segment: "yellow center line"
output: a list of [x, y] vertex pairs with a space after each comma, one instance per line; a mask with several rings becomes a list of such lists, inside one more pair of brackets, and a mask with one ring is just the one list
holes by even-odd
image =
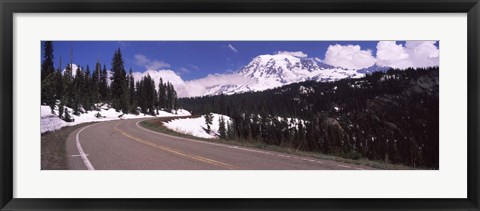
[[119, 129], [118, 125], [122, 123], [120, 122], [115, 125], [115, 130], [122, 134], [123, 135], [133, 140], [156, 148], [181, 156], [191, 159], [211, 164], [224, 167], [228, 169], [239, 169], [234, 166], [218, 161], [199, 156], [194, 155], [190, 155], [185, 153], [162, 146], [140, 138], [135, 137]]

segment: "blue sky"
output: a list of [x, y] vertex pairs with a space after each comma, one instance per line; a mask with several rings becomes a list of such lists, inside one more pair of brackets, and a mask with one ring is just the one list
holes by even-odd
[[[328, 47], [335, 44], [346, 45], [359, 45], [362, 50], [370, 49], [374, 57], [376, 54], [376, 46], [379, 41], [53, 41], [54, 49], [55, 65], [58, 66], [60, 56], [62, 59], [62, 65], [65, 66], [69, 60], [70, 56], [70, 49], [73, 49], [73, 62], [84, 67], [88, 65], [93, 68], [98, 58], [102, 64], [106, 64], [109, 69], [115, 49], [120, 48], [123, 55], [126, 69], [132, 68], [133, 72], [142, 72], [146, 70], [146, 66], [153, 67], [159, 69], [169, 69], [174, 71], [178, 74], [185, 80], [189, 80], [201, 78], [212, 73], [223, 73], [236, 70], [249, 63], [255, 56], [263, 54], [274, 54], [279, 51], [301, 51], [312, 58], [316, 57], [323, 60]], [[406, 42], [396, 42], [403, 45]]]

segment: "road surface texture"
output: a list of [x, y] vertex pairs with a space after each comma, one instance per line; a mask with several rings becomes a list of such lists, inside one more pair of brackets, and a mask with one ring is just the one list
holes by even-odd
[[66, 143], [69, 169], [80, 170], [305, 170], [309, 169], [326, 170], [364, 170], [372, 168], [327, 160], [322, 160], [276, 152], [195, 140], [156, 132], [144, 128], [138, 123], [146, 119], [131, 119], [127, 120], [110, 121], [92, 124], [79, 129], [70, 134]]

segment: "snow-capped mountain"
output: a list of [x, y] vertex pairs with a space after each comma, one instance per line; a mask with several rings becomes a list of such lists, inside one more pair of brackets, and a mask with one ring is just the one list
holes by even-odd
[[251, 62], [233, 74], [244, 77], [247, 79], [245, 83], [239, 84], [234, 83], [214, 86], [207, 89], [206, 95], [231, 94], [252, 91], [261, 91], [274, 88], [293, 83], [311, 80], [314, 80], [324, 82], [333, 81], [348, 77], [353, 78], [363, 77], [364, 74], [351, 69], [347, 69], [331, 66], [322, 62], [315, 61], [315, 59], [311, 58], [297, 56], [286, 54], [280, 54], [270, 55], [268, 54], [255, 57]]

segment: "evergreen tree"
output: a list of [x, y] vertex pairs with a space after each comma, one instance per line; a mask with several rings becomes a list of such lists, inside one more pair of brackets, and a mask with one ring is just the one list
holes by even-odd
[[72, 65], [70, 64], [69, 63], [65, 69], [65, 71], [63, 74], [63, 82], [65, 87], [64, 100], [65, 102], [63, 103], [69, 107], [72, 107], [73, 103], [74, 95], [73, 78], [72, 69]]
[[212, 113], [208, 113], [204, 115], [206, 126], [207, 124], [207, 133], [210, 133], [211, 131], [211, 126], [213, 122], [213, 115]]
[[53, 73], [55, 69], [54, 66], [53, 44], [52, 42], [53, 41], [45, 41], [44, 43], [43, 41], [44, 47], [43, 60], [41, 66], [41, 79], [42, 81], [49, 75]]
[[132, 71], [132, 69], [130, 69], [129, 78], [129, 84], [128, 86], [129, 90], [130, 102], [131, 110], [130, 108], [130, 113], [137, 114], [139, 114], [138, 113], [137, 109], [138, 105], [136, 97], [135, 88], [135, 83]]
[[77, 67], [76, 73], [74, 78], [73, 81], [73, 87], [72, 91], [73, 95], [73, 103], [71, 107], [73, 110], [73, 114], [78, 116], [79, 114], [80, 116], [80, 110], [82, 101], [83, 93], [82, 95], [84, 79], [84, 74], [80, 67]]
[[59, 111], [58, 117], [61, 119], [63, 119], [64, 111], [64, 100], [61, 100], [59, 106], [58, 105]]
[[174, 94], [173, 91], [172, 93], [173, 87], [170, 83], [171, 82], [168, 82], [166, 88], [166, 98], [167, 98], [166, 100], [167, 104], [166, 106], [169, 111], [172, 111], [170, 110], [174, 109]]
[[128, 96], [127, 85], [126, 74], [120, 48], [119, 48], [115, 52], [114, 56], [112, 60], [112, 69], [113, 75], [111, 84], [112, 102], [112, 106], [115, 110], [119, 111], [123, 111], [124, 113], [128, 113], [128, 107], [129, 109], [128, 100]]
[[[56, 86], [55, 87], [55, 99], [62, 100], [65, 93], [65, 83], [63, 79], [62, 73], [62, 69], [61, 60], [60, 58], [60, 63], [57, 69], [54, 73], [54, 78]], [[63, 113], [62, 114], [63, 116]]]
[[91, 84], [91, 100], [94, 104], [95, 102], [95, 109], [99, 109], [96, 104], [101, 102], [100, 101], [101, 97], [100, 92], [100, 84], [102, 72], [100, 63], [97, 59], [94, 72], [92, 73]]
[[89, 111], [92, 110], [93, 104], [94, 103], [92, 100], [94, 93], [93, 95], [91, 83], [92, 80], [90, 74], [90, 69], [88, 64], [86, 67], [86, 69], [83, 75], [83, 80], [81, 88], [82, 97], [81, 98], [81, 103], [85, 111]]
[[49, 105], [52, 110], [52, 114], [54, 111], [55, 101], [56, 87], [56, 83], [54, 73], [55, 69], [54, 64], [53, 45], [51, 41], [44, 41], [44, 47], [43, 60], [41, 66], [41, 100], [42, 104]]
[[67, 122], [72, 122], [75, 120], [73, 119], [72, 119], [67, 108], [65, 108], [64, 115], [64, 120]]
[[167, 108], [166, 107], [166, 88], [162, 78], [159, 79], [158, 97], [158, 106], [163, 109]]
[[104, 64], [100, 77], [99, 86], [99, 90], [101, 101], [106, 102], [110, 100], [109, 97], [108, 77], [108, 73], [105, 65]]
[[44, 104], [48, 105], [51, 109], [52, 114], [54, 114], [55, 101], [55, 82], [54, 75], [52, 74], [50, 74], [42, 81], [41, 86], [41, 97], [44, 103]]
[[222, 116], [223, 117], [219, 118], [219, 135], [220, 139], [227, 139], [227, 136], [226, 125], [224, 117]]
[[227, 139], [230, 140], [235, 140], [237, 138], [237, 134], [235, 130], [235, 127], [233, 121], [229, 121], [231, 122], [227, 124]]

